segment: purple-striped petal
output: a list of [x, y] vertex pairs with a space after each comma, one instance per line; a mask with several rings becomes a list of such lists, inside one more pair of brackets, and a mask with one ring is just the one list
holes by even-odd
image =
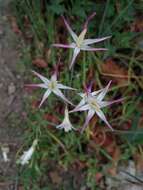
[[86, 120], [81, 130], [81, 133], [83, 133], [83, 132], [88, 125], [88, 124], [95, 113], [95, 111], [91, 109], [88, 111], [88, 114], [86, 118]]
[[80, 48], [81, 50], [88, 51], [107, 51], [109, 49], [105, 48], [98, 48], [86, 47], [88, 46], [84, 47], [84, 46]]
[[97, 101], [102, 101], [106, 94], [110, 86], [112, 81], [109, 81], [109, 83], [107, 85], [97, 97]]
[[54, 90], [53, 89], [53, 93], [57, 95], [57, 96], [61, 98], [66, 102], [72, 105], [73, 105], [72, 102], [69, 101], [59, 89], [58, 88]]
[[70, 70], [73, 66], [75, 62], [75, 60], [80, 51], [80, 48], [76, 47], [74, 50], [74, 51], [71, 63], [69, 68]]
[[97, 115], [101, 118], [101, 121], [102, 119], [113, 132], [113, 129], [107, 120], [103, 112], [100, 110], [96, 111], [98, 110], [95, 110]]
[[73, 110], [72, 109], [69, 113], [81, 111], [85, 111], [90, 109], [90, 106], [87, 104], [82, 106], [76, 106]]
[[46, 99], [47, 99], [51, 92], [52, 91], [48, 89], [43, 96], [42, 100], [39, 106], [39, 108], [40, 108]]
[[[82, 106], [86, 103], [86, 99], [84, 98], [83, 98], [76, 107], [76, 109], [82, 108], [80, 107]], [[74, 108], [74, 110], [75, 110], [75, 109]]]
[[92, 92], [91, 93], [92, 96], [95, 96], [104, 90], [102, 89]]
[[45, 83], [47, 83], [45, 84], [49, 83], [49, 80], [45, 77], [35, 71], [32, 71], [33, 73]]
[[37, 88], [38, 87], [47, 89], [47, 85], [43, 83], [39, 84], [27, 84], [23, 86], [28, 87], [33, 87]]
[[100, 42], [105, 40], [111, 38], [111, 36], [106, 36], [108, 37], [104, 37], [96, 39], [86, 39], [83, 41], [83, 45], [90, 45], [91, 44]]
[[100, 108], [102, 108], [113, 104], [116, 103], [122, 102], [125, 98], [121, 98], [116, 100], [110, 101], [102, 101], [100, 104]]
[[64, 17], [63, 15], [62, 17], [67, 28], [74, 41], [76, 41], [78, 37], [77, 36], [75, 33], [74, 31], [73, 33], [73, 31], [68, 23]]
[[66, 86], [62, 84], [57, 84], [57, 87], [60, 89], [64, 89], [75, 90], [77, 89]]
[[53, 44], [51, 45], [55, 47], [68, 48], [75, 48], [75, 44], [73, 43], [71, 44], [67, 45], [69, 44]]

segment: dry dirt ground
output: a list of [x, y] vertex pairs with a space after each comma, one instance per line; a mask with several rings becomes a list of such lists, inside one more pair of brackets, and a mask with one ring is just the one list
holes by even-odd
[[[10, 0], [0, 0], [0, 190], [14, 190], [17, 182], [17, 170], [15, 162], [16, 158], [16, 154], [22, 142], [22, 133], [23, 131], [21, 123], [23, 108], [23, 73], [20, 73], [18, 67], [19, 53], [20, 45], [18, 37], [12, 32], [9, 20], [10, 14]], [[5, 163], [3, 158], [2, 153], [3, 148], [7, 148], [8, 152], [9, 161]]]

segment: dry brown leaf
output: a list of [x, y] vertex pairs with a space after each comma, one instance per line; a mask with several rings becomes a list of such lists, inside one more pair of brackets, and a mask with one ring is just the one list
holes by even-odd
[[106, 60], [104, 64], [102, 64], [101, 70], [103, 75], [107, 76], [111, 76], [109, 77], [114, 78], [114, 82], [115, 81], [119, 84], [117, 85], [122, 85], [127, 84], [128, 72], [128, 71], [124, 69], [126, 68], [121, 67], [112, 59], [107, 59], [109, 60]]
[[116, 143], [113, 143], [110, 147], [109, 145], [107, 149], [106, 147], [107, 152], [109, 153], [113, 160], [112, 165], [108, 170], [108, 171], [112, 176], [116, 176], [117, 172], [117, 168], [118, 162], [120, 158], [121, 152], [119, 146], [116, 145]]
[[10, 17], [11, 24], [12, 30], [13, 32], [17, 34], [21, 34], [21, 30], [19, 28], [17, 24], [17, 21], [15, 17]]
[[106, 134], [104, 130], [103, 129], [102, 130], [100, 126], [99, 129], [97, 126], [91, 135], [91, 139], [98, 145], [101, 146], [105, 143], [106, 139]]
[[131, 31], [134, 32], [143, 32], [143, 18], [138, 18], [132, 23], [131, 27]]
[[32, 109], [37, 109], [39, 106], [40, 102], [37, 100], [33, 100], [32, 103]]
[[99, 172], [98, 171], [95, 175], [96, 181], [96, 183], [99, 183], [102, 178], [103, 178], [103, 174]]
[[48, 66], [46, 61], [44, 59], [40, 58], [37, 58], [33, 60], [32, 63], [34, 65], [40, 68], [46, 68]]
[[55, 124], [58, 124], [60, 122], [58, 118], [52, 114], [48, 113], [47, 113], [43, 116], [44, 118], [44, 120], [46, 120]]

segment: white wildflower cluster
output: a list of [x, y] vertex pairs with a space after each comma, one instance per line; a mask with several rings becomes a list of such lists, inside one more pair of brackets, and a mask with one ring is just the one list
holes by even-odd
[[[81, 111], [88, 111], [86, 119], [81, 131], [83, 132], [94, 115], [96, 113], [107, 125], [111, 130], [113, 130], [111, 126], [108, 122], [101, 108], [103, 108], [114, 103], [119, 102], [123, 99], [120, 99], [108, 102], [103, 100], [108, 90], [111, 83], [111, 80], [106, 87], [102, 89], [97, 91], [91, 92], [91, 90], [88, 90], [84, 93], [79, 93], [81, 100], [79, 104], [72, 110], [68, 111], [68, 109], [66, 105], [64, 119], [62, 123], [55, 128], [62, 129], [64, 129], [65, 132], [69, 132], [70, 130], [75, 129], [72, 125], [69, 119], [69, 113], [71, 113]], [[68, 23], [64, 17], [62, 17], [66, 26], [66, 27], [70, 34], [74, 42], [70, 44], [52, 44], [53, 47], [70, 48], [74, 49], [73, 50], [73, 57], [69, 67], [70, 70], [72, 68], [75, 62], [77, 56], [80, 52], [81, 50], [84, 51], [95, 51], [108, 50], [104, 48], [94, 48], [89, 45], [91, 45], [105, 40], [110, 38], [110, 36], [100, 38], [96, 39], [85, 39], [85, 36], [87, 32], [87, 27], [89, 20], [90, 20], [94, 17], [96, 13], [92, 13], [94, 14], [90, 15], [85, 23], [82, 31], [79, 36], [77, 36]], [[34, 71], [32, 72], [44, 83], [36, 84], [31, 84], [27, 86], [44, 88], [46, 90], [39, 106], [40, 107], [49, 96], [52, 93], [59, 97], [67, 104], [74, 105], [71, 101], [67, 99], [61, 90], [77, 90], [73, 88], [62, 84], [57, 81], [57, 74], [56, 72], [52, 75], [50, 80], [45, 77]]]
[[[56, 128], [58, 129], [62, 129], [66, 132], [68, 132], [72, 130], [76, 130], [70, 121], [69, 114], [72, 114], [73, 112], [86, 111], [87, 115], [85, 121], [81, 130], [82, 133], [88, 125], [90, 121], [95, 114], [97, 114], [101, 120], [103, 120], [108, 127], [112, 130], [113, 130], [111, 126], [107, 120], [102, 110], [101, 109], [114, 103], [116, 103], [121, 101], [124, 99], [120, 99], [112, 101], [105, 101], [103, 100], [107, 93], [111, 82], [110, 80], [106, 87], [101, 89], [97, 91], [91, 92], [91, 88], [86, 88], [86, 90], [83, 94], [83, 92], [77, 94], [77, 89], [70, 87], [60, 83], [57, 78], [57, 71], [52, 75], [50, 79], [49, 79], [34, 71], [32, 71], [42, 82], [38, 84], [29, 84], [26, 86], [33, 87], [37, 87], [45, 89], [45, 92], [40, 103], [39, 107], [41, 107], [46, 100], [50, 95], [52, 93], [58, 97], [65, 102], [65, 107], [64, 118], [61, 124], [57, 125]], [[79, 36], [74, 33], [76, 32], [73, 31], [68, 23], [64, 17], [62, 17], [67, 29], [69, 32], [73, 40], [73, 42], [69, 44], [52, 44], [53, 47], [70, 48], [74, 49], [73, 50], [73, 56], [71, 62], [69, 66], [69, 69], [73, 68], [76, 58], [80, 52], [81, 51], [99, 51], [108, 50], [104, 48], [96, 48], [89, 46], [91, 45], [105, 40], [110, 38], [110, 36], [100, 38], [96, 39], [85, 39], [85, 36], [87, 32], [87, 26], [89, 21], [94, 17], [96, 13], [92, 13], [94, 14], [90, 15], [85, 23], [82, 31]], [[32, 144], [30, 148], [21, 155], [17, 162], [18, 163], [22, 165], [28, 164], [36, 148], [38, 141], [39, 140], [35, 139]], [[75, 105], [64, 95], [63, 90], [70, 90], [75, 92], [75, 94], [79, 95], [81, 99], [77, 106], [73, 106]], [[4, 148], [2, 150], [3, 158], [5, 162], [9, 161], [9, 159], [7, 155], [8, 154], [8, 150]], [[69, 104], [74, 107], [73, 109], [69, 111], [68, 108], [68, 104]]]

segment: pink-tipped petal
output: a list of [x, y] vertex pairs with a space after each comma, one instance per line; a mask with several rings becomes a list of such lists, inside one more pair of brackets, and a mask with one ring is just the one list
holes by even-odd
[[45, 83], [49, 83], [49, 80], [45, 77], [35, 71], [32, 71], [33, 73]]
[[75, 48], [75, 45], [73, 44], [68, 44], [70, 45], [66, 44], [52, 44], [53, 47], [57, 47], [66, 48]]
[[72, 102], [69, 101], [59, 89], [58, 88], [55, 90], [53, 90], [53, 94], [54, 92], [55, 94], [66, 102], [72, 105], [73, 105]]
[[23, 86], [27, 87], [31, 87], [36, 88], [38, 87], [47, 89], [47, 85], [46, 85], [42, 83], [40, 84], [27, 84]]
[[102, 101], [106, 94], [110, 86], [112, 81], [109, 81], [109, 83], [107, 85], [98, 96], [97, 99], [98, 101]]
[[76, 42], [76, 41], [78, 37], [77, 36], [73, 31], [68, 23], [64, 17], [63, 15], [62, 17], [67, 28], [74, 41]]
[[107, 120], [103, 112], [100, 110], [96, 111], [95, 109], [97, 115], [101, 118], [101, 121], [102, 119], [113, 132], [113, 129]]
[[125, 98], [121, 98], [116, 100], [111, 101], [107, 102], [109, 101], [102, 101], [100, 104], [100, 108], [102, 108], [113, 104], [116, 103], [122, 102]]
[[90, 15], [89, 15], [85, 23], [83, 28], [87, 28], [87, 26], [90, 20], [93, 19], [96, 14], [96, 12], [94, 12]]
[[43, 96], [42, 100], [39, 106], [39, 108], [40, 108], [46, 99], [47, 99], [51, 92], [52, 91], [48, 89]]
[[111, 38], [111, 36], [109, 36], [105, 37], [96, 39], [85, 39], [83, 43], [84, 45], [88, 45], [100, 42], [105, 40]]
[[81, 130], [81, 133], [83, 133], [83, 132], [88, 125], [88, 124], [92, 118], [95, 113], [95, 111], [91, 109], [91, 110], [88, 111], [88, 116], [87, 114], [86, 120]]
[[76, 47], [74, 50], [73, 57], [69, 68], [70, 70], [73, 66], [75, 62], [75, 60], [78, 55], [80, 51], [80, 48]]

